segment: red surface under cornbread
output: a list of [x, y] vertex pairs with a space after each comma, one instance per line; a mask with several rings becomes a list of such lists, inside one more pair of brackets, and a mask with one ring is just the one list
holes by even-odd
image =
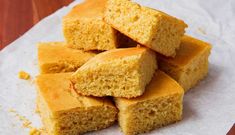
[[22, 35], [40, 20], [49, 15], [58, 9], [71, 3], [74, 0], [0, 0], [0, 19], [1, 17], [0, 26], [0, 50]]
[[227, 134], [228, 135], [235, 135], [235, 124], [234, 124]]

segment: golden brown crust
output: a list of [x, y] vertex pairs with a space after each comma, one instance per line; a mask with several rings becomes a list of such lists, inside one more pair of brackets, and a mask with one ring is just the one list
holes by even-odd
[[182, 37], [180, 48], [176, 51], [176, 56], [173, 58], [167, 57], [160, 55], [159, 54], [159, 59], [166, 62], [176, 66], [178, 67], [182, 67], [188, 65], [186, 64], [190, 64], [190, 60], [191, 61], [196, 57], [202, 53], [209, 50], [210, 52], [211, 48], [211, 45], [208, 43], [198, 39], [192, 37], [187, 35], [186, 35]]
[[64, 15], [64, 19], [68, 19], [83, 18], [98, 18], [102, 19], [103, 17], [103, 13], [105, 9], [105, 8], [104, 4], [105, 5], [107, 0], [95, 0], [95, 3], [94, 0], [87, 0], [85, 1], [80, 4], [79, 4], [74, 7], [73, 8], [65, 17]]
[[82, 50], [79, 50], [68, 48], [66, 43], [62, 42], [40, 42], [42, 43], [38, 43], [38, 61], [41, 73], [50, 73], [69, 72], [76, 71], [78, 67], [80, 67], [81, 66], [91, 58], [97, 54], [93, 52], [86, 52]]
[[[73, 73], [61, 73], [59, 74], [46, 74], [37, 76], [36, 82], [37, 84], [39, 94], [44, 98], [52, 112], [62, 111], [65, 110], [79, 107], [80, 108], [85, 108], [91, 106], [96, 106], [111, 105], [108, 100], [104, 98], [98, 99], [100, 98], [86, 97], [78, 95], [74, 96], [70, 93], [70, 85], [71, 85], [69, 80], [72, 74]], [[106, 103], [108, 104], [103, 104]]]
[[146, 87], [146, 91], [143, 95], [136, 98], [131, 99], [121, 98], [115, 98], [115, 101], [119, 101], [117, 102], [121, 104], [119, 105], [123, 105], [125, 106], [135, 104], [139, 102], [141, 102], [149, 99], [153, 99], [155, 98], [167, 96], [167, 95], [177, 93], [184, 93], [183, 88], [173, 79], [165, 73], [160, 70], [157, 70], [154, 75], [150, 83]]

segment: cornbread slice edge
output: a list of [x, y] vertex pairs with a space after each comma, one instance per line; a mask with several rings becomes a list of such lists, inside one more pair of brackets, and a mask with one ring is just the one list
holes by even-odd
[[38, 96], [37, 103], [39, 110], [41, 116], [44, 124], [46, 127], [48, 132], [52, 134], [79, 134], [104, 128], [109, 126], [113, 124], [116, 119], [117, 110], [110, 101], [105, 98], [98, 98], [79, 96], [72, 96], [69, 92], [69, 79], [72, 73], [63, 73], [59, 74], [46, 74], [37, 76]]

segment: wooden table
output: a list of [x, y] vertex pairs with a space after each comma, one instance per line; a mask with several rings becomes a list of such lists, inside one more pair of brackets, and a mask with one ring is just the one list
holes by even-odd
[[0, 0], [0, 50], [19, 37], [23, 34], [39, 21], [45, 17], [56, 11], [58, 9], [71, 3], [74, 0]]

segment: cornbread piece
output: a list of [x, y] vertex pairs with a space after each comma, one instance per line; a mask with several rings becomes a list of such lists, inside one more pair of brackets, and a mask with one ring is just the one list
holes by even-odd
[[63, 19], [63, 28], [64, 36], [66, 40], [72, 48], [88, 50], [108, 50], [116, 48], [118, 46], [117, 41], [117, 31], [113, 29], [110, 25], [106, 24], [103, 20], [103, 15], [106, 2], [106, 0], [86, 0], [85, 2], [74, 7]]
[[147, 132], [155, 128], [158, 128], [166, 125], [181, 120], [182, 116], [182, 110], [183, 106], [182, 103], [184, 92], [182, 87], [175, 81], [170, 77], [163, 72], [158, 70], [155, 74], [149, 85], [146, 87], [146, 91], [142, 96], [135, 98], [130, 99], [120, 98], [115, 98], [115, 102], [119, 110], [118, 118], [119, 124], [121, 128], [125, 135], [132, 135]]
[[188, 90], [197, 84], [199, 80], [203, 79], [206, 75], [208, 72], [208, 58], [210, 53], [211, 47], [212, 46], [207, 43], [199, 40], [189, 36], [184, 36], [182, 39], [181, 43], [180, 48], [177, 52], [177, 55], [173, 58], [168, 58], [164, 56], [159, 55], [159, 65], [160, 69], [164, 71], [177, 81], [184, 89], [186, 91]]
[[105, 14], [105, 21], [124, 34], [143, 45], [147, 46], [160, 53], [166, 56], [175, 56], [175, 50], [180, 46], [180, 40], [183, 35], [185, 31], [183, 30], [188, 26], [184, 22], [160, 11], [155, 10], [147, 7], [143, 7], [136, 3], [132, 2], [129, 0], [108, 0], [106, 9]]
[[150, 81], [157, 67], [155, 53], [149, 49], [143, 47], [141, 48], [135, 48], [119, 49], [115, 49], [101, 53], [97, 55], [77, 70], [73, 75], [71, 80], [76, 91], [84, 95], [103, 96], [125, 97], [128, 98], [139, 96], [143, 94], [145, 87]]
[[81, 50], [79, 50], [68, 48], [66, 44], [62, 42], [45, 42], [43, 43], [39, 43], [38, 46], [38, 60], [41, 74], [42, 73], [50, 73], [69, 72], [76, 71], [77, 69], [91, 58], [97, 54], [90, 52], [85, 52]]
[[109, 126], [114, 122], [116, 118], [117, 110], [113, 104], [108, 100], [104, 98], [87, 97], [78, 95], [79, 96], [74, 96], [71, 91], [69, 93], [70, 87], [70, 83], [69, 79], [72, 73], [61, 73], [59, 74], [47, 74], [39, 75], [36, 81], [38, 88], [38, 94], [37, 105], [44, 125], [48, 133], [52, 135], [74, 135], [81, 134], [86, 132], [105, 128]]
[[26, 80], [29, 80], [30, 79], [30, 75], [27, 73], [23, 71], [20, 71], [18, 74], [18, 78]]

